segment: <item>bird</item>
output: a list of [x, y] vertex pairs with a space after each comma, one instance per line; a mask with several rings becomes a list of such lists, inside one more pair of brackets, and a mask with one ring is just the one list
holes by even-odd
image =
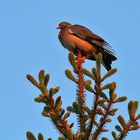
[[99, 53], [103, 54], [102, 55], [102, 63], [104, 67], [105, 67], [107, 71], [111, 70], [111, 66], [112, 62], [113, 61], [117, 60], [117, 58], [114, 51], [110, 45], [102, 38], [94, 33], [89, 29], [81, 25], [76, 24], [72, 25], [72, 24], [66, 21], [64, 21], [60, 23], [59, 24], [56, 28], [56, 29], [60, 29], [60, 31], [58, 35], [59, 40], [64, 48], [68, 49], [71, 53], [72, 52], [77, 56], [79, 51], [81, 52], [82, 56], [87, 56], [87, 59], [91, 60], [96, 61], [97, 55]]

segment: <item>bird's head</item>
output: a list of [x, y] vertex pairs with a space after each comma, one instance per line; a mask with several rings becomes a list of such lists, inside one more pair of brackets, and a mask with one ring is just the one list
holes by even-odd
[[63, 29], [71, 25], [69, 22], [61, 22], [57, 27], [56, 29]]

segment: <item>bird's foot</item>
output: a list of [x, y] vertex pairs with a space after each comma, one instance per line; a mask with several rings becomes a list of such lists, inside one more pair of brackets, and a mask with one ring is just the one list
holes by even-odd
[[[87, 56], [81, 56], [81, 62], [84, 63], [87, 58]], [[78, 57], [76, 57], [76, 61], [78, 61]]]
[[82, 58], [81, 58], [83, 62], [84, 63], [86, 59], [90, 58], [92, 56], [90, 55], [85, 55], [87, 56], [82, 56]]
[[87, 56], [82, 56], [81, 59], [82, 62], [84, 63], [87, 58]]

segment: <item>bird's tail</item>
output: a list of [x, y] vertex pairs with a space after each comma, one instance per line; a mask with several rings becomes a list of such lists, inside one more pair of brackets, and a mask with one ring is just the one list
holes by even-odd
[[102, 63], [105, 68], [109, 71], [111, 69], [111, 65], [112, 61], [116, 60], [117, 58], [113, 55], [107, 54], [109, 53], [104, 53], [103, 56], [103, 62]]
[[112, 66], [111, 68], [111, 64], [108, 63], [103, 61], [102, 64], [106, 69], [107, 71], [111, 70]]

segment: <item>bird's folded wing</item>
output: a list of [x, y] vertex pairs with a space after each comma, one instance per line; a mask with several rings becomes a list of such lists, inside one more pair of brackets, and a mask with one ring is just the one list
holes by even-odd
[[89, 30], [89, 29], [83, 26], [79, 25], [72, 25], [74, 26], [70, 26], [69, 29], [70, 33], [82, 39], [87, 41], [95, 46], [100, 48], [101, 49], [102, 49], [109, 54], [115, 56], [115, 53], [111, 46], [103, 39]]
[[87, 28], [83, 26], [79, 25], [72, 25], [74, 26], [70, 26], [71, 32], [72, 34], [84, 40], [85, 40], [89, 41], [87, 40], [91, 38], [96, 40], [105, 41], [103, 39], [92, 32]]

